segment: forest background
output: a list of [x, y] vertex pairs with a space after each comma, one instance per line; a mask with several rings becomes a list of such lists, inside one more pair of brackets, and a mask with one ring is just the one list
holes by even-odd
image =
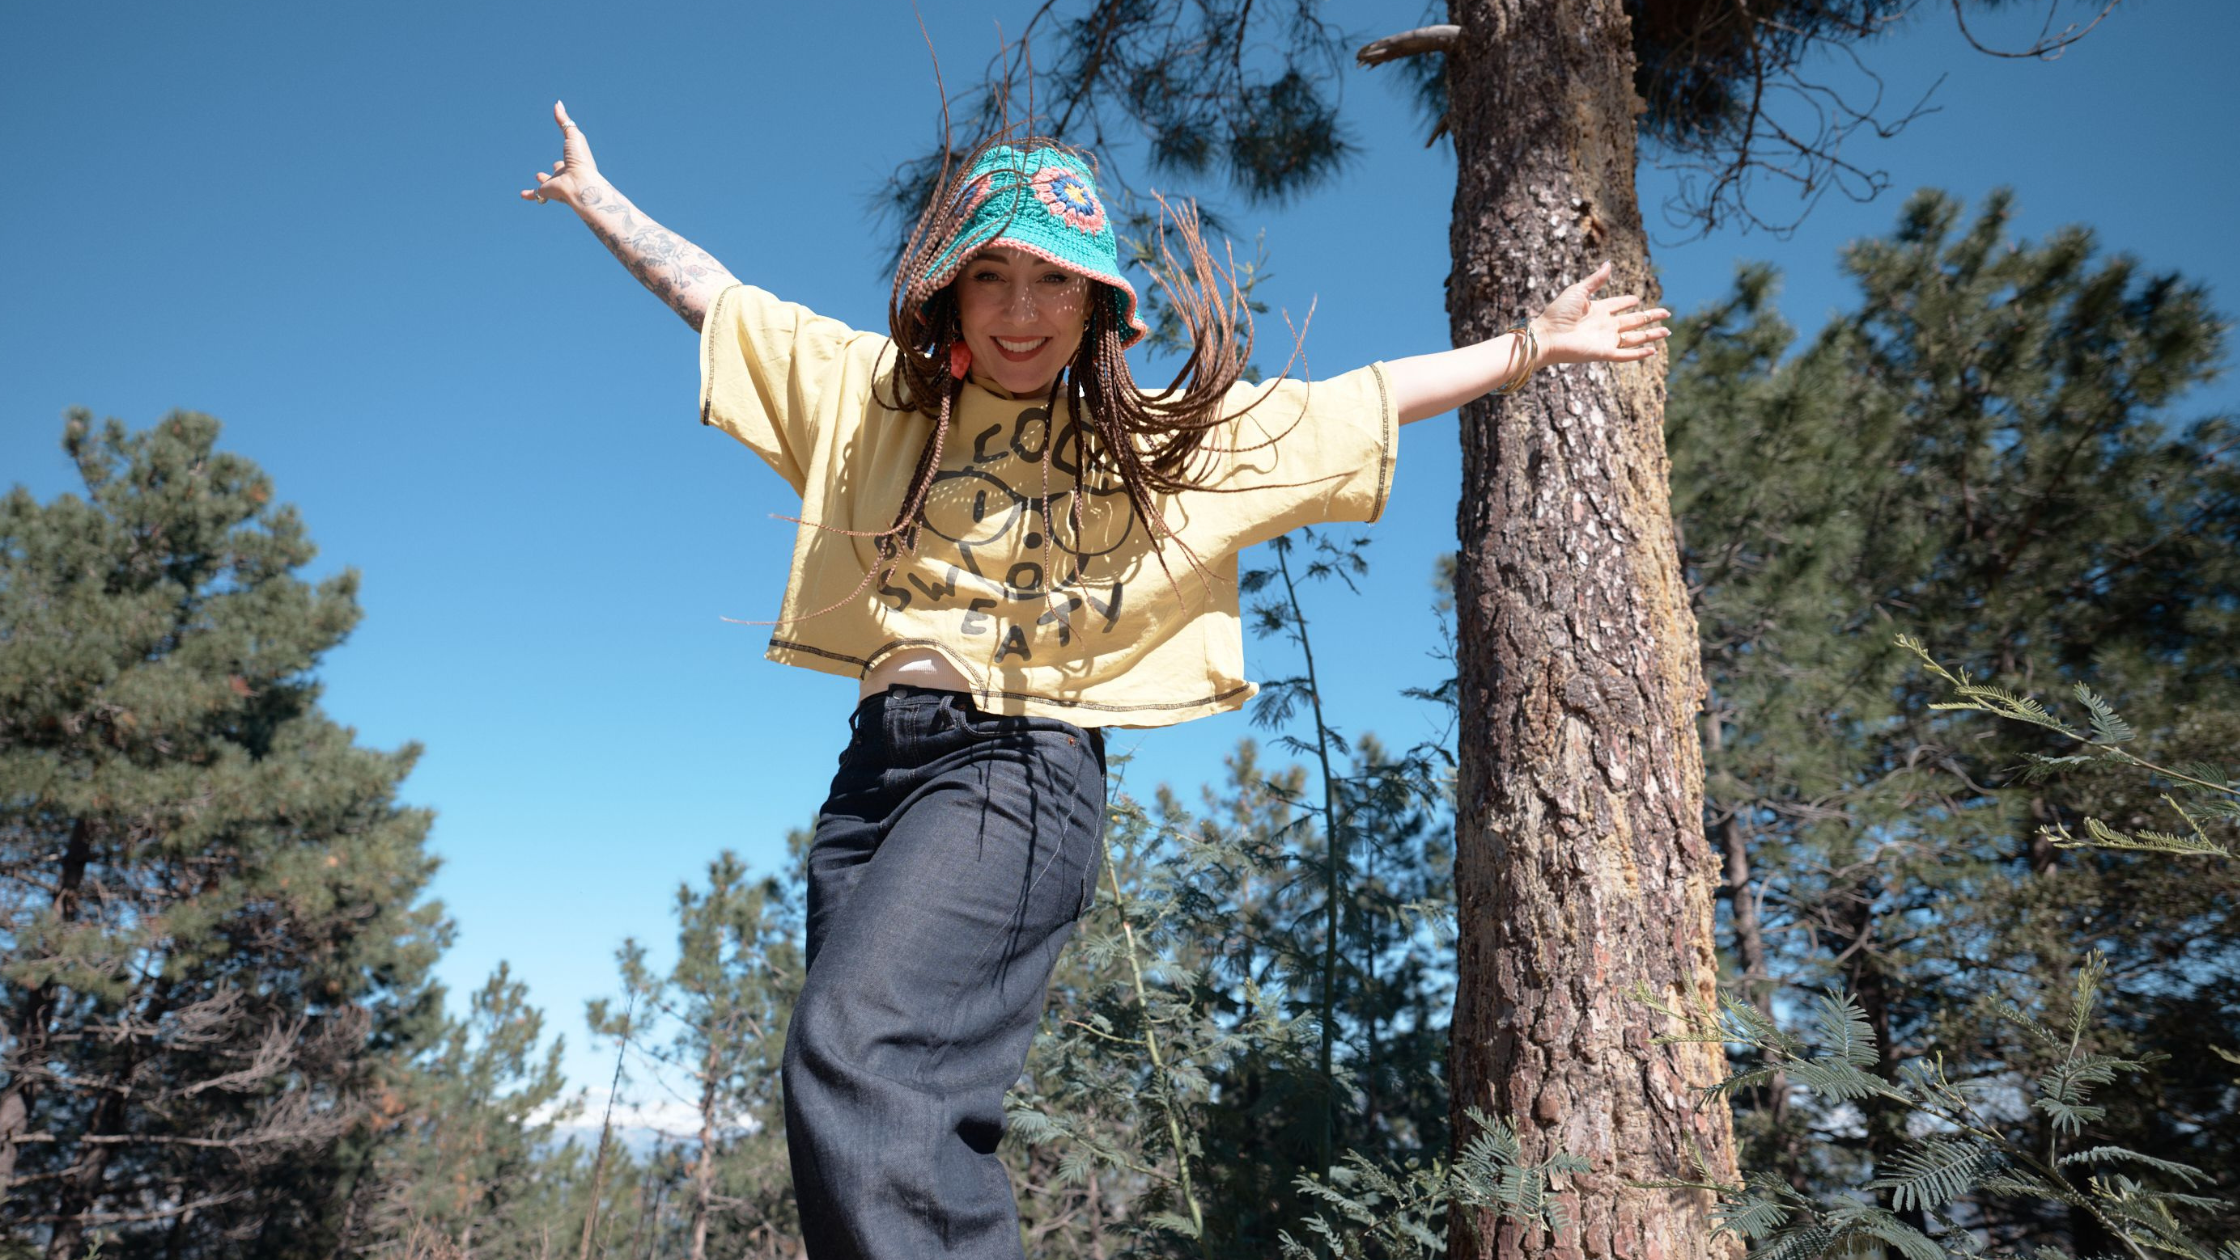
[[[877, 324], [888, 230], [862, 209], [881, 178], [928, 137], [934, 96], [915, 24], [882, 8], [835, 44], [825, 15], [744, 9], [660, 10], [646, 39], [596, 39], [598, 16], [393, 11], [378, 18], [239, 9], [190, 15], [147, 8], [126, 21], [12, 9], [0, 44], [9, 167], [24, 190], [3, 209], [10, 284], [0, 300], [0, 468], [42, 500], [75, 486], [54, 417], [78, 402], [141, 427], [177, 405], [212, 413], [302, 510], [322, 550], [309, 575], [361, 569], [366, 621], [321, 667], [326, 709], [372, 747], [427, 744], [403, 797], [440, 811], [429, 845], [446, 863], [430, 890], [460, 927], [438, 974], [465, 995], [503, 958], [570, 1039], [569, 1078], [595, 1088], [609, 1065], [575, 1019], [585, 998], [616, 992], [612, 950], [628, 934], [663, 948], [674, 892], [725, 847], [767, 872], [816, 803], [849, 699], [845, 683], [761, 664], [758, 632], [717, 620], [768, 615], [785, 566], [784, 488], [756, 462], [691, 424], [687, 334], [565, 219], [509, 200], [552, 145], [544, 110], [560, 94], [598, 142], [603, 164], [643, 205], [757, 282], [861, 326]], [[2214, 121], [2193, 123], [2235, 21], [2228, 7], [2133, 4], [2056, 64], [1987, 62], [1935, 20], [1877, 46], [1872, 62], [1901, 110], [1949, 68], [1930, 113], [1891, 141], [1856, 140], [1846, 157], [1889, 173], [1891, 192], [1862, 206], [1828, 196], [1788, 242], [1656, 227], [1670, 177], [1645, 169], [1642, 182], [1667, 304], [1684, 312], [1726, 294], [1737, 257], [1773, 257], [1785, 270], [1781, 308], [1807, 337], [1854, 293], [1834, 272], [1835, 243], [1888, 232], [1906, 192], [1931, 184], [1974, 203], [1996, 185], [2016, 190], [2016, 236], [2089, 223], [2104, 244], [2227, 293], [2240, 261], [2223, 223], [2235, 145]], [[1241, 233], [1266, 224], [1272, 272], [1259, 295], [1294, 316], [1317, 304], [1308, 350], [1318, 374], [1444, 344], [1439, 295], [1452, 174], [1397, 86], [1349, 73], [1346, 122], [1360, 149], [1343, 179], [1282, 209], [1223, 204]], [[1398, 694], [1442, 677], [1427, 575], [1452, 538], [1453, 422], [1413, 426], [1361, 599], [1334, 599], [1317, 630], [1347, 664], [1324, 682], [1331, 709], [1398, 745], [1434, 735], [1440, 718]], [[1247, 730], [1234, 718], [1143, 738], [1131, 777], [1192, 789]], [[990, 15], [929, 7], [928, 26], [955, 73], [977, 67]], [[1418, 16], [1360, 6], [1330, 17], [1379, 35]], [[2229, 381], [2187, 395], [2187, 414], [2231, 408]]]

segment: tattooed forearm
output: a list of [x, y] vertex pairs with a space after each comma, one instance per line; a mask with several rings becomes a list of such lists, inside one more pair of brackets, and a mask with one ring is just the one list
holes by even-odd
[[706, 310], [716, 294], [737, 281], [725, 267], [706, 252], [647, 217], [610, 184], [587, 187], [578, 196], [579, 215], [598, 238], [646, 288], [660, 298], [696, 331], [701, 328]]

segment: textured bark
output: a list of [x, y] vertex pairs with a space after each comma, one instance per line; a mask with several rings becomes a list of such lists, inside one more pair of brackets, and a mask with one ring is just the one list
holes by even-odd
[[[1680, 573], [1670, 512], [1661, 358], [1637, 365], [1546, 368], [1519, 394], [1465, 407], [1458, 594], [1463, 700], [1457, 877], [1461, 934], [1451, 1062], [1457, 1143], [1472, 1136], [1461, 1109], [1473, 1104], [1516, 1125], [1528, 1159], [1568, 1150], [1594, 1167], [1560, 1190], [1571, 1228], [1556, 1236], [1458, 1211], [1450, 1244], [1455, 1257], [1542, 1255], [1695, 1258], [1741, 1254], [1731, 1237], [1713, 1240], [1706, 1192], [1631, 1189], [1627, 1181], [1700, 1177], [1695, 1150], [1720, 1180], [1735, 1180], [1731, 1119], [1724, 1105], [1699, 1107], [1697, 1090], [1720, 1079], [1725, 1063], [1717, 1046], [1651, 1044], [1674, 1029], [1633, 995], [1641, 985], [1672, 1005], [1693, 1005], [1712, 997], [1717, 976], [1712, 910], [1721, 864], [1703, 836], [1701, 751], [1694, 718], [1704, 697], [1695, 626]], [[1636, 196], [1631, 50], [1621, 0], [1452, 0], [1462, 44], [1449, 59], [1450, 124], [1459, 162], [1448, 306], [1457, 345], [1482, 339], [1532, 312], [1607, 257], [1616, 265], [1606, 296], [1632, 291], [1658, 303]]]

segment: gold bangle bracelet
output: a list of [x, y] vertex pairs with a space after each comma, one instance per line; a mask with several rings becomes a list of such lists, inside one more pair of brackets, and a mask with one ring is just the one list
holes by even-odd
[[1525, 368], [1512, 382], [1494, 388], [1488, 392], [1495, 395], [1505, 395], [1513, 392], [1522, 386], [1535, 370], [1538, 355], [1536, 338], [1528, 319], [1505, 329], [1498, 335], [1517, 334], [1525, 348]]

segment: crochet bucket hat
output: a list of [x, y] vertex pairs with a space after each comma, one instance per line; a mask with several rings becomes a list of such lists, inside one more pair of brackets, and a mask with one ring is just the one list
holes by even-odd
[[970, 209], [964, 225], [915, 287], [927, 298], [950, 281], [979, 248], [998, 243], [1028, 252], [1064, 269], [1109, 286], [1119, 316], [1127, 329], [1122, 348], [1133, 346], [1149, 333], [1137, 312], [1137, 293], [1120, 272], [1115, 231], [1085, 161], [1058, 148], [1019, 149], [1010, 145], [995, 145], [986, 150], [964, 177], [961, 195]]

